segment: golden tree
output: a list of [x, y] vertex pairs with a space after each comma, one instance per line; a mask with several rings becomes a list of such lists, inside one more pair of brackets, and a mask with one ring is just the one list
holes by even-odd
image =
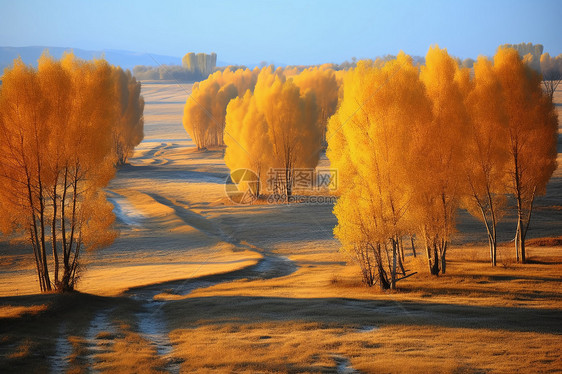
[[431, 105], [425, 94], [425, 89], [419, 78], [418, 69], [414, 66], [410, 57], [401, 52], [396, 59], [378, 64], [367, 61], [359, 61], [356, 68], [350, 70], [344, 77], [342, 102], [336, 114], [330, 119], [327, 133], [328, 143], [327, 154], [332, 166], [338, 169], [340, 183], [338, 187], [341, 195], [333, 210], [339, 222], [333, 232], [342, 244], [342, 249], [355, 257], [361, 267], [364, 282], [370, 286], [378, 282], [382, 289], [396, 287], [397, 264], [400, 260], [399, 252], [400, 238], [411, 231], [411, 221], [407, 218], [411, 211], [411, 202], [414, 191], [413, 180], [409, 177], [415, 164], [413, 144], [418, 134], [431, 119]]
[[240, 69], [233, 71], [227, 68], [225, 71], [218, 71], [211, 75], [204, 81], [194, 84], [192, 92], [188, 98], [184, 107], [183, 125], [186, 130], [199, 149], [205, 149], [209, 147], [216, 147], [224, 145], [223, 135], [224, 131], [226, 111], [227, 106], [231, 99], [239, 96], [243, 96], [247, 90], [253, 90], [256, 82], [259, 69], [250, 70], [248, 69]]
[[470, 125], [468, 135], [464, 140], [467, 151], [465, 155], [464, 167], [466, 174], [466, 190], [463, 197], [463, 204], [473, 216], [482, 220], [485, 226], [490, 248], [490, 258], [492, 266], [496, 266], [497, 230], [497, 224], [505, 212], [506, 202], [507, 165], [509, 158], [509, 146], [507, 115], [504, 110], [502, 87], [493, 69], [492, 62], [482, 56], [474, 65], [474, 76], [473, 85], [467, 95], [466, 104], [470, 117]]
[[457, 210], [461, 193], [462, 167], [465, 157], [464, 140], [468, 132], [469, 118], [465, 108], [463, 92], [468, 85], [469, 77], [467, 69], [459, 69], [458, 64], [445, 50], [436, 46], [430, 48], [426, 56], [426, 64], [421, 67], [420, 78], [425, 86], [427, 95], [432, 103], [432, 120], [428, 122], [418, 136], [414, 146], [417, 157], [416, 166], [412, 175], [416, 184], [414, 191], [413, 202], [422, 237], [425, 243], [430, 272], [435, 275], [446, 272], [446, 255], [451, 236], [454, 230]]
[[319, 66], [306, 69], [292, 77], [293, 81], [300, 89], [303, 93], [309, 90], [315, 94], [317, 104], [319, 109], [318, 122], [318, 126], [322, 132], [322, 141], [325, 142], [326, 138], [326, 131], [328, 120], [336, 111], [339, 97], [339, 87], [334, 70], [327, 66]]
[[116, 125], [113, 127], [114, 149], [118, 165], [123, 165], [132, 154], [133, 150], [144, 138], [144, 121], [143, 117], [144, 105], [144, 100], [141, 94], [141, 83], [136, 81], [135, 77], [132, 76], [129, 70], [124, 71], [119, 67], [113, 67], [112, 71], [116, 101], [115, 102], [119, 114]]
[[239, 169], [249, 169], [257, 175], [257, 184], [248, 186], [241, 185], [239, 188], [244, 189], [249, 188], [254, 197], [259, 197], [262, 191], [261, 187], [265, 184], [267, 175], [265, 168], [272, 162], [272, 146], [269, 138], [267, 135], [267, 123], [263, 114], [259, 110], [251, 92], [247, 91], [243, 97], [239, 97], [232, 100], [227, 107], [225, 135], [224, 140], [226, 147], [224, 158], [226, 166], [233, 172]]
[[556, 167], [558, 131], [558, 122], [556, 112], [550, 96], [542, 91], [540, 74], [526, 65], [521, 58], [516, 50], [509, 48], [499, 48], [494, 58], [494, 71], [502, 88], [505, 112], [507, 116], [508, 132], [509, 166], [510, 189], [516, 201], [517, 207], [517, 224], [515, 241], [516, 259], [524, 263], [526, 259], [525, 248], [525, 240], [531, 217], [535, 196], [546, 193], [546, 185]]
[[288, 197], [292, 195], [292, 190], [294, 183], [294, 168], [315, 168], [318, 163], [321, 147], [321, 131], [317, 125], [318, 110], [314, 93], [309, 91], [301, 95], [299, 87], [294, 84], [292, 80], [286, 80], [283, 75], [278, 72], [271, 72], [271, 69], [264, 69], [260, 74], [254, 90], [254, 97], [258, 108], [263, 115], [267, 124], [267, 135], [270, 140], [272, 148], [272, 158], [268, 169], [282, 170], [282, 175], [275, 176], [275, 185], [280, 193]]
[[[269, 178], [277, 188], [275, 192], [290, 196], [294, 182], [294, 168], [315, 168], [318, 162], [320, 150], [321, 132], [317, 125], [317, 108], [314, 94], [310, 91], [302, 95], [299, 88], [290, 79], [286, 80], [281, 70], [274, 71], [269, 67], [260, 71], [253, 93], [248, 90], [243, 97], [231, 101], [227, 108], [225, 137], [224, 138], [227, 148], [225, 152], [225, 162], [232, 172], [240, 167], [250, 169], [256, 173], [262, 182], [268, 177], [265, 172], [274, 169], [280, 172]], [[259, 195], [259, 185], [255, 192]]]
[[[0, 197], [2, 230], [6, 233], [27, 232], [27, 237], [32, 247], [41, 291], [49, 291], [54, 287], [58, 291], [68, 291], [74, 288], [79, 268], [79, 256], [82, 251], [109, 244], [116, 235], [110, 228], [114, 219], [113, 206], [107, 202], [103, 189], [114, 175], [114, 160], [112, 129], [119, 114], [116, 109], [111, 67], [104, 61], [85, 62], [77, 59], [71, 54], [67, 54], [58, 62], [44, 54], [41, 58], [37, 70], [25, 66], [21, 60], [15, 60], [14, 66], [5, 70], [0, 98], [0, 183], [2, 190]], [[54, 271], [51, 278], [47, 257], [52, 259]]]

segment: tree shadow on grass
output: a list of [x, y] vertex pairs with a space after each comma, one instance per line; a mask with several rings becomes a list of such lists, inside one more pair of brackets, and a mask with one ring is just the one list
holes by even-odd
[[345, 327], [396, 325], [429, 326], [456, 328], [502, 330], [521, 332], [562, 333], [562, 312], [557, 309], [542, 309], [507, 307], [495, 307], [385, 300], [363, 300], [348, 298], [292, 298], [236, 296], [213, 296], [192, 298], [170, 302], [164, 308], [172, 328], [192, 328], [200, 323], [209, 324], [217, 324], [233, 322], [244, 324], [260, 322], [275, 322], [302, 321], [335, 324]]
[[0, 318], [0, 373], [55, 372], [71, 371], [90, 366], [89, 347], [92, 343], [86, 340], [89, 331], [93, 320], [98, 312], [118, 307], [122, 310], [133, 311], [137, 304], [128, 298], [122, 297], [105, 297], [77, 292], [63, 294], [44, 294], [4, 297], [0, 297], [0, 306], [11, 306], [32, 307], [36, 305], [47, 305], [45, 309], [38, 313], [27, 313], [11, 318]]

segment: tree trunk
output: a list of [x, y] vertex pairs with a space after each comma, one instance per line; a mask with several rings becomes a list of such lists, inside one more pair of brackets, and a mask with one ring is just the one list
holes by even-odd
[[522, 217], [518, 217], [518, 222], [516, 232], [515, 242], [516, 254], [516, 258], [517, 262], [524, 263], [526, 262], [525, 251], [525, 242], [524, 244], [525, 239], [523, 227], [523, 222]]
[[406, 274], [406, 273], [401, 256], [398, 256], [398, 264], [400, 268], [400, 270], [403, 276], [407, 275]]
[[525, 264], [526, 262], [526, 256], [525, 239], [525, 235], [522, 230], [520, 233], [520, 247], [521, 259], [521, 263]]
[[443, 250], [441, 254], [441, 273], [444, 274], [446, 273], [446, 253], [447, 245], [446, 242], [443, 246]]
[[390, 284], [389, 284], [386, 272], [385, 272], [382, 260], [381, 247], [379, 242], [374, 249], [375, 258], [376, 266], [378, 270], [379, 285], [381, 290], [385, 290], [390, 288]]
[[43, 283], [42, 274], [37, 247], [33, 234], [33, 230], [30, 226], [29, 231], [30, 237], [30, 241], [32, 244], [36, 266], [37, 273], [38, 279], [40, 286], [41, 291], [43, 292], [44, 290]]
[[426, 246], [427, 258], [429, 269], [430, 274], [433, 274], [433, 267], [431, 255], [431, 248], [428, 246]]
[[516, 227], [516, 233], [514, 241], [515, 243], [516, 261], [518, 264], [520, 261], [519, 251], [520, 245], [519, 246], [520, 241], [520, 224], [518, 219], [517, 229]]
[[488, 237], [489, 241], [490, 253], [491, 262], [491, 266], [494, 267], [496, 266], [496, 246], [491, 236]]
[[382, 264], [383, 263], [379, 264], [379, 272], [378, 270], [379, 277], [379, 281], [380, 289], [384, 291], [385, 290], [389, 289], [391, 287], [386, 276], [386, 274], [382, 265]]
[[520, 243], [521, 259], [522, 263], [526, 263], [526, 249], [525, 244], [526, 236], [530, 224], [532, 213], [536, 191], [536, 185], [531, 195], [528, 209], [528, 213], [523, 226], [523, 219], [521, 219], [520, 239]]
[[433, 259], [433, 263], [430, 262], [430, 274], [438, 276], [439, 274], [439, 256], [437, 246], [436, 242], [435, 244], [434, 242], [433, 249], [434, 254], [433, 252], [434, 257]]
[[259, 171], [256, 175], [257, 179], [256, 182], [255, 195], [256, 199], [258, 199], [260, 195], [261, 181], [261, 177]]
[[55, 287], [57, 287], [59, 282], [59, 264], [57, 244], [56, 224], [57, 214], [57, 186], [55, 181], [55, 185], [53, 189], [53, 197], [52, 199], [53, 213], [51, 225], [52, 247], [54, 264], [54, 277]]
[[517, 262], [520, 262], [521, 238], [522, 222], [523, 217], [522, 194], [522, 190], [520, 176], [519, 174], [520, 172], [518, 154], [518, 146], [519, 145], [515, 144], [515, 148], [512, 152], [513, 155], [514, 167], [513, 171], [515, 176], [514, 183], [515, 196], [517, 204], [517, 225], [515, 241], [516, 259]]
[[40, 203], [40, 238], [39, 242], [40, 246], [42, 261], [43, 272], [43, 276], [45, 283], [45, 291], [52, 291], [50, 277], [49, 275], [46, 251], [45, 224], [45, 219], [44, 204], [42, 194], [41, 184], [39, 190], [40, 195], [39, 199]]
[[493, 267], [495, 266], [494, 261], [494, 256], [492, 240], [491, 236], [488, 236], [489, 244], [490, 256], [491, 266]]
[[396, 289], [396, 279], [397, 259], [398, 254], [399, 256], [397, 249], [397, 245], [398, 245], [397, 241], [393, 240], [392, 242], [393, 252], [393, 257], [392, 261], [393, 261], [392, 267], [391, 278], [391, 289], [394, 290]]
[[414, 236], [412, 236], [414, 235], [410, 236], [412, 252], [413, 253], [413, 257], [416, 258], [416, 253], [414, 241]]

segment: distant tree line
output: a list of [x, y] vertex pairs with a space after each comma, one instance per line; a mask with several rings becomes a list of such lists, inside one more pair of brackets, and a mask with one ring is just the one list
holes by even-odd
[[[500, 47], [503, 48], [511, 48], [516, 50], [522, 58], [525, 64], [526, 64], [534, 70], [542, 74], [543, 89], [552, 99], [555, 91], [562, 80], [562, 54], [552, 58], [548, 53], [543, 53], [544, 49], [543, 44], [521, 43], [518, 44], [505, 44]], [[475, 62], [475, 60], [468, 58], [463, 60], [456, 58], [457, 63], [459, 67], [472, 69]]]
[[182, 59], [182, 66], [191, 72], [199, 72], [203, 75], [207, 76], [215, 70], [217, 59], [216, 53], [207, 54], [201, 53], [196, 54], [192, 52], [185, 55]]
[[209, 54], [201, 53], [196, 54], [192, 52], [185, 55], [182, 59], [182, 65], [166, 65], [152, 66], [138, 65], [133, 68], [133, 73], [136, 78], [140, 80], [175, 80], [185, 82], [197, 82], [205, 79], [216, 70], [217, 55], [214, 53]]

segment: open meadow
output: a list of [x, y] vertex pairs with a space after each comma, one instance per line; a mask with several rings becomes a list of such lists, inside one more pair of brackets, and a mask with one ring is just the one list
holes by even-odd
[[[499, 225], [498, 267], [492, 269], [483, 224], [462, 211], [448, 257], [447, 273], [438, 277], [429, 276], [425, 256], [419, 249], [416, 259], [407, 244], [405, 267], [415, 274], [397, 282], [398, 291], [380, 291], [378, 287], [365, 287], [361, 282], [359, 267], [343, 252], [332, 231], [337, 222], [330, 204], [234, 204], [226, 197], [225, 184], [229, 171], [223, 160], [223, 150], [198, 151], [182, 126], [183, 109], [192, 85], [165, 81], [143, 81], [145, 136], [127, 165], [121, 167], [107, 189], [108, 199], [113, 203], [119, 237], [106, 249], [85, 253], [76, 294], [40, 294], [31, 251], [17, 239], [0, 241], [0, 373], [55, 372], [248, 372], [324, 372], [531, 373], [562, 373], [562, 171], [559, 166], [549, 183], [546, 195], [537, 200], [528, 236], [528, 264], [515, 264], [513, 244], [516, 217], [508, 216]], [[560, 87], [553, 97], [561, 123], [562, 91]], [[562, 143], [559, 129], [558, 164], [562, 164]], [[319, 166], [330, 166], [324, 154]]]

